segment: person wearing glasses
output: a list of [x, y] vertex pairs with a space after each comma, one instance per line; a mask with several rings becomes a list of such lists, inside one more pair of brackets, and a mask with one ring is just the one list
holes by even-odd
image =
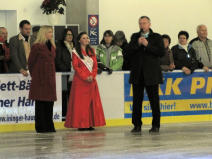
[[62, 112], [63, 120], [65, 120], [65, 116], [66, 116], [68, 100], [72, 82], [73, 78], [74, 70], [72, 66], [72, 51], [75, 45], [74, 41], [74, 37], [73, 32], [71, 29], [67, 28], [68, 29], [64, 29], [63, 34], [63, 39], [57, 43], [56, 53], [56, 57], [55, 61], [56, 69], [57, 72], [71, 72], [69, 76], [66, 75], [62, 76], [62, 84], [63, 82], [62, 89]]

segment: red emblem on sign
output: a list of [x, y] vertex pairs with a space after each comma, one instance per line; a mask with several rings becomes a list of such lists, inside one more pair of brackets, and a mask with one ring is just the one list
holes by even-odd
[[89, 19], [89, 24], [92, 28], [93, 27], [97, 26], [98, 22], [98, 20], [97, 16], [91, 16]]

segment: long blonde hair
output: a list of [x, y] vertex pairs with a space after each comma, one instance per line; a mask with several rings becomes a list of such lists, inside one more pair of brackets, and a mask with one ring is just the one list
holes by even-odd
[[[34, 43], [34, 44], [38, 43], [45, 44], [48, 40], [46, 37], [47, 32], [51, 29], [53, 32], [53, 27], [51, 26], [43, 25], [45, 26], [41, 26], [37, 35], [37, 37]], [[56, 47], [55, 43], [53, 39], [50, 40], [50, 41], [52, 45], [56, 48]]]

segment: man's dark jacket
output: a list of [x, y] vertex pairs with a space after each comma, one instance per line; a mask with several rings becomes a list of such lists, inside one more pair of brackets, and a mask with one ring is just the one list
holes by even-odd
[[133, 84], [138, 84], [143, 81], [145, 85], [152, 85], [159, 84], [163, 83], [163, 77], [160, 65], [160, 57], [165, 55], [165, 50], [162, 38], [160, 34], [156, 33], [154, 33], [150, 28], [150, 32], [148, 37], [147, 38], [148, 43], [147, 47], [138, 44], [138, 40], [141, 36], [142, 30], [139, 32], [135, 33], [131, 36], [131, 40], [129, 44], [129, 49], [131, 60], [131, 70], [129, 82]]

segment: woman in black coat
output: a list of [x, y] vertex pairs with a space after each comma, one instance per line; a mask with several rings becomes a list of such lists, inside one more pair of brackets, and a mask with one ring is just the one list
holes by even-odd
[[57, 72], [71, 72], [69, 76], [66, 75], [62, 76], [63, 91], [62, 94], [62, 112], [63, 120], [65, 120], [66, 113], [67, 109], [67, 102], [69, 97], [69, 93], [71, 88], [71, 82], [73, 78], [74, 71], [72, 67], [72, 51], [74, 47], [74, 37], [73, 33], [71, 29], [65, 29], [63, 35], [63, 39], [57, 44], [56, 55], [55, 63]]
[[122, 52], [124, 60], [122, 68], [122, 70], [130, 70], [130, 62], [129, 45], [126, 39], [125, 35], [123, 31], [117, 31], [115, 34], [114, 38], [115, 44], [119, 46], [122, 50]]
[[178, 35], [179, 44], [176, 45], [172, 47], [173, 57], [174, 57], [175, 69], [179, 69], [183, 71], [184, 73], [188, 75], [192, 73], [193, 73], [194, 70], [199, 68], [200, 69], [204, 69], [204, 71], [208, 72], [209, 68], [205, 66], [198, 60], [197, 60], [195, 51], [192, 47], [192, 46], [188, 44], [188, 40], [189, 36], [188, 32], [184, 31], [180, 31]]
[[57, 44], [56, 57], [56, 62], [55, 60], [56, 67], [56, 71], [59, 72], [68, 72], [72, 71], [71, 66], [71, 54], [74, 47], [74, 38], [73, 33], [71, 29], [65, 29], [63, 35], [63, 39]]

